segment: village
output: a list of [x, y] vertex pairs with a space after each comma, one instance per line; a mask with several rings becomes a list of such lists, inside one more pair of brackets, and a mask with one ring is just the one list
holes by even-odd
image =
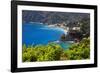
[[[63, 41], [70, 41], [79, 42], [81, 40], [82, 36], [80, 32], [80, 29], [81, 23], [77, 22], [66, 24], [64, 21], [63, 23], [57, 24], [49, 24], [49, 27], [58, 27], [63, 28], [65, 33], [62, 35], [60, 40]], [[67, 35], [66, 36], [66, 34], [67, 34]]]

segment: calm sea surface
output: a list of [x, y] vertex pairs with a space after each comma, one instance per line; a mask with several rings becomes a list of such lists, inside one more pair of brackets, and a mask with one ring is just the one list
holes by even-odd
[[[61, 35], [65, 33], [63, 29], [62, 28], [54, 27], [50, 27], [44, 24], [36, 23], [26, 23], [22, 25], [22, 44], [26, 44], [26, 46], [31, 45], [36, 45], [41, 44], [45, 45], [49, 43], [50, 42], [56, 41], [60, 39]], [[66, 43], [60, 43], [60, 44], [63, 48], [67, 48], [70, 44], [68, 42]]]

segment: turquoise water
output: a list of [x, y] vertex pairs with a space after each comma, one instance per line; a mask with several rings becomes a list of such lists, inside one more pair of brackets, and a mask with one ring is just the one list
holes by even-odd
[[[50, 27], [44, 24], [36, 23], [26, 23], [22, 25], [22, 44], [26, 44], [26, 46], [30, 45], [34, 45], [32, 46], [41, 44], [45, 45], [51, 42], [55, 41], [60, 40], [61, 35], [65, 33], [63, 29], [62, 28], [54, 27]], [[60, 44], [62, 48], [68, 48], [70, 45], [70, 43], [66, 42], [67, 43], [63, 42], [58, 43]]]
[[62, 42], [60, 43], [59, 43], [62, 48], [66, 49], [70, 47], [72, 43], [68, 42]]

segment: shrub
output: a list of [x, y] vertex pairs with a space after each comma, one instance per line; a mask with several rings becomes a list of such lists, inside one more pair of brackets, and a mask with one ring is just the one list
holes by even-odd
[[77, 44], [73, 44], [69, 49], [64, 52], [67, 56], [67, 59], [71, 60], [75, 60], [88, 59], [90, 58], [90, 39], [88, 38], [84, 38], [81, 42]]
[[[63, 50], [60, 46], [60, 45], [54, 43], [50, 43], [47, 45], [40, 45], [34, 46], [30, 48], [30, 47], [26, 49], [25, 48], [22, 48], [26, 50], [23, 50], [23, 57], [22, 55], [23, 59], [23, 62], [28, 61], [28, 62], [37, 61], [51, 61], [60, 60], [60, 55], [62, 54]], [[24, 47], [24, 45], [22, 46]]]
[[89, 59], [90, 57], [90, 39], [89, 38], [86, 38], [82, 39], [79, 43], [73, 44], [73, 45], [68, 48], [70, 49], [64, 50], [62, 49], [61, 46], [55, 43], [50, 43], [46, 45], [39, 45], [35, 46], [27, 47], [24, 45], [23, 44], [22, 56], [23, 62], [27, 62], [40, 61], [49, 61], [64, 60], [76, 60]]

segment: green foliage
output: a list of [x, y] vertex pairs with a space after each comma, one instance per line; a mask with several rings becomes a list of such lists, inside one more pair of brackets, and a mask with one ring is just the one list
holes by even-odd
[[66, 54], [67, 58], [67, 59], [71, 60], [75, 60], [88, 59], [90, 58], [90, 39], [88, 38], [84, 38], [80, 43], [74, 44], [67, 50], [63, 52]]
[[83, 39], [79, 43], [73, 44], [73, 45], [68, 48], [70, 49], [64, 50], [62, 49], [61, 46], [55, 43], [50, 43], [46, 45], [29, 46], [27, 48], [25, 44], [23, 45], [22, 58], [23, 62], [27, 62], [40, 61], [49, 61], [64, 60], [76, 60], [89, 59], [90, 57], [90, 39], [89, 38], [85, 38]]
[[83, 34], [83, 37], [89, 37], [90, 35], [90, 18], [83, 18], [80, 23], [81, 23], [80, 29], [82, 34]]
[[64, 33], [63, 35], [62, 35], [60, 40], [63, 41], [67, 40], [66, 39], [66, 37]]
[[[23, 57], [22, 55], [23, 59], [23, 62], [28, 61], [28, 62], [37, 61], [51, 61], [60, 60], [60, 56], [63, 51], [63, 50], [59, 45], [54, 43], [51, 43], [47, 45], [40, 45], [34, 46], [30, 48], [28, 48], [24, 50], [23, 51]], [[24, 45], [23, 46], [24, 48]]]

